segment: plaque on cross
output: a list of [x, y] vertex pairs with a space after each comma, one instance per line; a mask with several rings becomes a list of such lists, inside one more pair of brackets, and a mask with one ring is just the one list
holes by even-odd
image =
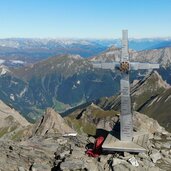
[[126, 142], [132, 142], [133, 136], [133, 126], [131, 106], [130, 88], [129, 75], [131, 70], [150, 69], [157, 69], [159, 68], [159, 64], [144, 63], [138, 62], [130, 62], [129, 52], [128, 47], [128, 32], [127, 30], [123, 30], [122, 33], [122, 50], [120, 62], [103, 62], [105, 61], [92, 62], [93, 67], [96, 68], [107, 69], [114, 70], [118, 69], [121, 73], [120, 90], [121, 88], [121, 101], [120, 120], [120, 141], [125, 143]]

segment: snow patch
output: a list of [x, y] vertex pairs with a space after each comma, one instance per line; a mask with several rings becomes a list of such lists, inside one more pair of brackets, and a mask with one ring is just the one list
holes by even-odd
[[0, 70], [0, 75], [3, 75], [7, 73], [8, 72], [10, 72], [6, 66], [2, 65], [0, 67], [1, 72]]
[[19, 97], [22, 97], [25, 93], [27, 91], [27, 87], [26, 87], [20, 92]]
[[12, 62], [14, 64], [24, 64], [26, 62], [19, 60], [10, 60], [10, 62]]
[[80, 85], [80, 80], [79, 81], [78, 79], [77, 84]]
[[14, 101], [15, 99], [14, 95], [12, 94], [10, 94], [10, 99]]
[[171, 95], [169, 95], [165, 101], [166, 103], [170, 98], [171, 100]]
[[0, 59], [0, 65], [4, 63], [5, 61], [6, 60]]
[[151, 106], [155, 101], [156, 103], [157, 98], [156, 98], [153, 100], [152, 101], [148, 106], [148, 107]]

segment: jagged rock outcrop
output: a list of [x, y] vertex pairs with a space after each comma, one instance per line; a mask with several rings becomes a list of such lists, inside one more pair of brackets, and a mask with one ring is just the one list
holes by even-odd
[[155, 97], [162, 93], [166, 90], [170, 88], [170, 84], [169, 86], [162, 78], [157, 71], [154, 71], [148, 75], [142, 80], [140, 80], [137, 84], [132, 87], [131, 92], [131, 93], [133, 104], [134, 111], [135, 110], [141, 111], [142, 110], [145, 103], [149, 102]]
[[156, 132], [164, 134], [165, 132], [167, 135], [167, 131], [161, 126], [159, 124], [156, 120], [153, 119], [148, 117], [147, 115], [137, 112], [133, 112], [133, 120], [134, 130], [139, 131], [147, 132], [149, 134], [154, 134]]
[[160, 63], [162, 67], [163, 66], [166, 67], [170, 65], [171, 63], [171, 48], [169, 47], [167, 48], [157, 49], [144, 51], [138, 52], [133, 53], [132, 57], [131, 59], [135, 61], [146, 62], [156, 63]]
[[[85, 108], [84, 107], [76, 110], [70, 114], [66, 117], [65, 118], [70, 126], [79, 132], [80, 134], [85, 133], [91, 135], [96, 135], [98, 131], [100, 134], [100, 130], [105, 130], [110, 131], [115, 123], [117, 122], [118, 118], [118, 112], [111, 110], [112, 111], [106, 110], [106, 111], [102, 109], [98, 106], [92, 103], [92, 104]], [[104, 131], [103, 133], [105, 133]]]
[[16, 139], [23, 138], [25, 136], [27, 131], [26, 130], [32, 125], [23, 117], [15, 110], [11, 108], [1, 101], [0, 102], [0, 139]]
[[[3, 102], [0, 100], [0, 121], [1, 121], [7, 117], [12, 116], [14, 119], [15, 120], [21, 125], [24, 126], [28, 126], [30, 123], [14, 109], [8, 106]], [[2, 125], [1, 123], [0, 126]]]
[[39, 119], [33, 127], [32, 134], [32, 136], [43, 136], [49, 133], [56, 133], [64, 135], [62, 134], [74, 133], [75, 131], [68, 126], [63, 118], [56, 112], [51, 108], [48, 108], [45, 112], [43, 116]]

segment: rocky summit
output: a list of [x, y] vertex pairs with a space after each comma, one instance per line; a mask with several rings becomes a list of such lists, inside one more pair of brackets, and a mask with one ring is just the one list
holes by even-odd
[[3, 171], [74, 171], [108, 171], [113, 170], [117, 171], [130, 170], [140, 171], [151, 170], [171, 170], [171, 134], [159, 125], [157, 121], [143, 114], [137, 112], [133, 113], [134, 131], [139, 131], [146, 132], [149, 136], [147, 151], [144, 153], [140, 153], [116, 152], [112, 154], [101, 151], [101, 153], [97, 158], [89, 157], [86, 153], [87, 148], [93, 148], [93, 144], [96, 138], [100, 136], [104, 136], [118, 123], [119, 113], [111, 110], [104, 110], [95, 104], [91, 104], [86, 106], [78, 108], [74, 110], [64, 118], [63, 118], [51, 108], [47, 109], [44, 114], [35, 124], [27, 126], [26, 125], [20, 128], [20, 136], [14, 139], [4, 138], [9, 132], [5, 133], [0, 139], [0, 170]]

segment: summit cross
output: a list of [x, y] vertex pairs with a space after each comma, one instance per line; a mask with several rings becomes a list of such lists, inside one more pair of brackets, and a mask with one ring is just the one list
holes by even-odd
[[130, 62], [130, 58], [128, 50], [128, 30], [123, 30], [122, 33], [122, 50], [120, 62], [106, 62], [102, 61], [96, 62], [92, 62], [93, 67], [96, 68], [106, 69], [113, 70], [119, 70], [121, 73], [120, 87], [121, 93], [121, 104], [120, 123], [120, 140], [123, 141], [132, 141], [133, 137], [133, 122], [131, 106], [130, 87], [129, 75], [131, 70], [152, 69], [157, 69], [159, 68], [159, 64], [144, 63], [138, 62]]

